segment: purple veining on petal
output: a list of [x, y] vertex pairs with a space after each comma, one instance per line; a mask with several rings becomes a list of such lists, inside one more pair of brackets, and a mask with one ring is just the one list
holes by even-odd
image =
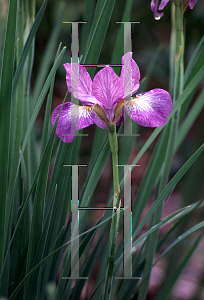
[[172, 109], [172, 103], [171, 98], [168, 92], [164, 90], [160, 89], [155, 89], [148, 92], [137, 95], [136, 98], [129, 101], [125, 101], [125, 108], [129, 116], [136, 122], [141, 126], [150, 127], [157, 127], [162, 125], [167, 122], [167, 116], [171, 113]]
[[93, 121], [97, 126], [103, 129], [107, 129], [106, 123], [100, 119], [97, 115], [96, 113], [93, 120]]
[[92, 89], [93, 95], [101, 104], [104, 108], [109, 109], [109, 110], [113, 108], [113, 105], [123, 98], [124, 90], [122, 81], [120, 77], [118, 77], [110, 66], [106, 66], [106, 67], [99, 71], [95, 76], [93, 80]]
[[[64, 142], [71, 142], [74, 138], [76, 131], [86, 127], [94, 123], [103, 129], [107, 128], [104, 117], [110, 124], [115, 121], [117, 125], [121, 124], [124, 118], [124, 110], [123, 103], [128, 114], [132, 119], [142, 126], [155, 127], [161, 126], [167, 122], [167, 116], [172, 112], [172, 102], [169, 93], [161, 89], [155, 89], [139, 95], [131, 100], [123, 100], [125, 91], [125, 98], [136, 92], [139, 86], [140, 74], [139, 69], [136, 63], [132, 58], [132, 53], [128, 52], [122, 58], [122, 67], [120, 77], [116, 75], [112, 68], [108, 66], [103, 69], [96, 74], [92, 83], [88, 73], [84, 67], [77, 64], [72, 65], [68, 63], [64, 65], [67, 72], [66, 78], [69, 91], [76, 97], [82, 101], [83, 107], [70, 102], [64, 104], [58, 122], [56, 133]], [[62, 106], [61, 104], [53, 112], [51, 121], [54, 126], [54, 124]], [[158, 0], [154, 0], [154, 5], [158, 4]], [[73, 74], [77, 74], [76, 78]]]
[[[138, 89], [139, 88], [140, 74], [139, 68], [136, 63], [132, 58], [132, 54], [133, 53], [129, 52], [122, 56], [122, 67], [120, 77], [122, 80], [124, 87], [124, 89], [126, 92], [124, 96], [124, 98], [129, 97], [135, 93]], [[124, 65], [125, 63], [128, 64], [126, 71]]]
[[85, 67], [82, 66], [75, 63], [71, 64], [71, 63], [64, 64], [64, 65], [66, 72], [66, 80], [69, 92], [72, 93], [75, 98], [81, 100], [83, 105], [90, 105], [99, 103], [98, 102], [92, 94], [92, 81], [90, 76]]
[[[56, 133], [60, 138], [63, 141], [68, 143], [72, 141], [75, 135], [76, 130], [78, 130], [89, 126], [92, 124], [95, 117], [95, 113], [92, 109], [91, 107], [85, 106], [79, 106], [75, 104], [69, 102], [65, 103], [64, 103], [59, 119], [57, 126]], [[51, 122], [53, 127], [55, 122], [62, 105], [58, 105], [55, 109], [52, 114]]]

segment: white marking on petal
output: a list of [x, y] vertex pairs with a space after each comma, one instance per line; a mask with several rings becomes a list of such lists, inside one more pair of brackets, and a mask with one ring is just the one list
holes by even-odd
[[155, 89], [148, 92], [139, 95], [131, 100], [127, 101], [125, 99], [125, 108], [129, 116], [136, 122], [142, 126], [149, 127], [157, 127], [162, 125], [167, 122], [167, 116], [171, 113], [172, 107], [172, 102], [169, 93], [164, 90], [160, 89]]

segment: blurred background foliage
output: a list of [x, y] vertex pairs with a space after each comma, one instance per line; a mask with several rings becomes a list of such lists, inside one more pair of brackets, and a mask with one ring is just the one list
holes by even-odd
[[[88, 0], [76, 0], [64, 1], [48, 0], [46, 9], [35, 39], [35, 49], [34, 62], [31, 83], [31, 88], [35, 86], [36, 81], [39, 80], [38, 76], [40, 68], [43, 68], [43, 56], [49, 49], [49, 45], [54, 39], [55, 47], [55, 51], [50, 53], [49, 65], [46, 66], [45, 71], [44, 78], [46, 78], [54, 61], [56, 50], [60, 43], [67, 48], [56, 74], [52, 106], [52, 110], [58, 105], [62, 103], [67, 90], [65, 78], [65, 71], [62, 64], [71, 61], [71, 26], [68, 24], [63, 24], [63, 21], [86, 21], [85, 16], [85, 10], [86, 4], [90, 1], [94, 1], [96, 6], [97, 1]], [[150, 0], [134, 0], [130, 20], [139, 22], [141, 23], [132, 25], [132, 42], [133, 56], [140, 69], [141, 75], [141, 79], [145, 78], [150, 64], [156, 52], [160, 51], [155, 64], [152, 70], [146, 89], [161, 88], [168, 90], [169, 86], [169, 45], [171, 29], [170, 11], [171, 7], [170, 3], [164, 8], [164, 17], [156, 21], [150, 8]], [[188, 205], [203, 198], [204, 192], [204, 188], [203, 184], [204, 178], [203, 168], [204, 162], [204, 153], [202, 153], [185, 177], [180, 182], [173, 197], [171, 203], [166, 204], [168, 214], [182, 206]], [[185, 64], [187, 65], [197, 45], [204, 34], [204, 20], [203, 16], [204, 8], [204, 1], [199, 0], [193, 10], [187, 9], [185, 13]], [[203, 141], [203, 136], [204, 120], [203, 115], [204, 111], [203, 108], [198, 117], [183, 143], [177, 152], [174, 158], [171, 171], [171, 176], [173, 176], [187, 159], [199, 146]], [[116, 0], [110, 22], [99, 59], [98, 63], [107, 64], [111, 63], [112, 53], [120, 26], [114, 22], [121, 21], [125, 3], [125, 1], [120, 0]], [[84, 130], [84, 133], [88, 133], [92, 137], [88, 140], [82, 139], [79, 161], [84, 164], [88, 163], [94, 138], [95, 124]], [[140, 161], [141, 167], [133, 172], [133, 176], [135, 184], [133, 191], [134, 200], [138, 188], [149, 160], [150, 154], [154, 148], [154, 143]], [[105, 200], [108, 194], [104, 196], [104, 187], [108, 186], [111, 179], [110, 166], [110, 160], [102, 175], [94, 195], [98, 195], [99, 203]], [[8, 0], [1, 0], [0, 5], [0, 53], [2, 53], [5, 28], [8, 5]], [[152, 129], [139, 127], [140, 138], [138, 136], [135, 146], [133, 157], [135, 156], [152, 132]], [[35, 133], [40, 146], [46, 102], [44, 103], [41, 109], [35, 124]], [[203, 219], [203, 209], [199, 209], [193, 216], [191, 223], [198, 222]], [[83, 26], [89, 26], [89, 24], [79, 24], [79, 48], [83, 37]], [[80, 186], [82, 187], [86, 174], [83, 169], [80, 173]], [[203, 79], [199, 84], [194, 98], [198, 95], [203, 86]], [[202, 290], [202, 283], [204, 283], [204, 270], [201, 271], [202, 275], [198, 290]], [[43, 2], [38, 0], [36, 2], [36, 12], [38, 12]], [[153, 273], [152, 282], [152, 286], [154, 289], [154, 282], [153, 277], [161, 278], [161, 273], [157, 274]], [[164, 267], [162, 264], [157, 270], [162, 271]], [[185, 247], [185, 243], [180, 249], [182, 252]], [[63, 14], [59, 9], [63, 5]], [[153, 289], [149, 297], [154, 296]], [[94, 10], [89, 12], [94, 17]], [[178, 262], [181, 255], [178, 251]], [[201, 262], [204, 257], [200, 254]], [[174, 250], [174, 259], [177, 260]], [[188, 299], [183, 297], [178, 299]]]
[[[157, 88], [169, 89], [169, 54], [171, 27], [171, 6], [169, 2], [163, 11], [165, 15], [158, 21], [156, 21], [150, 8], [150, 0], [133, 1], [131, 16], [130, 20], [140, 22], [139, 24], [132, 24], [132, 46], [134, 58], [140, 68], [141, 76], [141, 80], [145, 78], [149, 66], [156, 52], [159, 51], [155, 65], [151, 71], [151, 75], [146, 90]], [[63, 23], [63, 21], [85, 21], [85, 7], [89, 1], [81, 0], [60, 1], [48, 0], [47, 7], [38, 31], [36, 36], [35, 47], [35, 57], [31, 83], [35, 82], [42, 60], [44, 54], [55, 30], [59, 12], [60, 4], [64, 3], [63, 15], [61, 17], [61, 23], [56, 42], [56, 48], [60, 42], [67, 48], [57, 72], [56, 77], [54, 91], [54, 97], [52, 105], [52, 110], [58, 105], [62, 103], [67, 88], [65, 80], [65, 72], [63, 64], [71, 61], [71, 25]], [[185, 19], [185, 65], [187, 65], [197, 45], [204, 33], [204, 20], [203, 16], [204, 6], [204, 1], [199, 1], [192, 11], [188, 6], [184, 15]], [[112, 52], [120, 26], [115, 21], [121, 21], [125, 3], [126, 1], [116, 0], [111, 19], [100, 55], [98, 63], [107, 64], [111, 63]], [[200, 142], [203, 125], [202, 110], [199, 116], [189, 134], [188, 138], [182, 146], [180, 162], [179, 159], [174, 161], [174, 169], [172, 168], [173, 175], [181, 164], [196, 147]], [[42, 128], [45, 105], [43, 105], [36, 123], [36, 133], [39, 138], [41, 137]], [[137, 147], [147, 138], [153, 129], [148, 128], [138, 127], [142, 137], [138, 139]], [[82, 155], [84, 155], [84, 164], [91, 150], [91, 141], [82, 143]], [[83, 26], [90, 26], [87, 24], [79, 24], [79, 49], [83, 38]], [[95, 129], [95, 124], [84, 130], [92, 136]], [[38, 11], [43, 1], [37, 0], [36, 12]], [[52, 53], [52, 60], [49, 62], [51, 67], [54, 60], [54, 53]], [[203, 81], [200, 81], [200, 89], [203, 85]], [[94, 10], [89, 13], [94, 17]], [[96, 6], [98, 2], [93, 0]], [[199, 92], [198, 88], [196, 96]]]
[[[171, 27], [171, 7], [170, 3], [164, 8], [164, 17], [156, 21], [150, 8], [150, 0], [133, 0], [131, 16], [130, 20], [140, 22], [139, 24], [132, 24], [132, 46], [134, 58], [140, 69], [142, 80], [147, 74], [148, 67], [151, 63], [154, 56], [157, 50], [159, 54], [151, 73], [146, 90], [157, 88], [169, 89], [169, 54]], [[204, 189], [203, 185], [204, 177], [203, 171], [200, 166], [204, 165], [204, 153], [202, 153], [185, 178], [181, 180], [175, 191], [171, 201], [166, 204], [166, 210], [164, 210], [163, 217], [182, 206], [188, 205], [203, 198], [204, 194]], [[185, 13], [185, 65], [187, 66], [192, 54], [204, 33], [204, 20], [203, 16], [204, 8], [204, 2], [199, 0], [197, 4], [192, 11], [188, 7]], [[36, 44], [33, 81], [37, 75], [37, 71], [41, 63], [42, 55], [45, 50], [55, 26], [55, 21], [59, 7], [59, 2], [54, 0], [49, 0], [47, 7], [36, 38]], [[202, 110], [184, 142], [176, 154], [174, 158], [171, 170], [171, 176], [173, 176], [192, 153], [196, 150], [203, 140], [203, 136], [204, 120], [203, 116], [204, 110]], [[71, 52], [71, 25], [62, 23], [59, 34], [58, 42], [62, 42], [62, 46], [67, 46], [66, 52], [58, 69], [55, 85], [54, 94], [53, 108], [62, 103], [67, 88], [65, 81], [65, 71], [63, 67], [63, 63], [70, 62]], [[122, 20], [122, 16], [124, 9], [125, 1], [116, 0], [111, 19], [100, 55], [98, 63], [107, 64], [111, 62], [112, 54], [120, 25], [115, 23]], [[151, 278], [149, 290], [148, 299], [154, 299], [158, 287], [161, 283], [164, 270], [165, 268], [169, 273], [173, 271], [177, 264], [181, 259], [186, 247], [186, 240], [177, 250], [170, 253], [167, 261], [161, 261], [161, 265], [154, 269]], [[85, 16], [85, 11], [86, 1], [73, 0], [71, 1], [66, 1], [62, 21], [86, 21]], [[110, 159], [104, 170], [93, 196], [97, 204], [104, 205], [109, 192], [109, 183], [111, 180], [111, 165]], [[154, 146], [153, 144], [140, 161], [141, 166], [133, 171], [132, 176], [132, 195], [134, 200]], [[80, 163], [88, 164], [94, 139], [95, 124], [84, 130], [84, 133], [88, 133], [90, 138], [87, 143], [86, 137], [82, 139], [80, 155]], [[185, 292], [189, 283], [197, 280], [199, 275], [195, 272], [194, 278], [185, 274], [184, 277], [185, 284], [183, 289], [181, 279], [173, 294], [173, 299], [188, 299]], [[140, 137], [137, 137], [133, 154], [133, 158], [153, 131], [151, 128], [144, 128], [139, 126]], [[203, 220], [203, 208], [196, 212], [191, 220], [193, 223]], [[79, 48], [83, 38], [83, 26], [88, 26], [88, 24], [79, 24]], [[82, 187], [86, 174], [86, 168], [80, 171], [80, 186]], [[195, 255], [192, 264], [196, 264], [204, 258], [202, 255]], [[36, 126], [40, 135], [43, 116], [43, 111], [38, 120], [40, 127]], [[203, 279], [197, 287], [200, 292], [194, 293], [195, 297], [200, 297]], [[203, 87], [203, 79], [198, 86], [195, 98]], [[182, 225], [177, 234], [187, 229]], [[86, 222], [91, 221], [91, 213]], [[199, 253], [203, 250], [203, 245], [197, 252]], [[190, 287], [187, 293], [191, 294], [192, 290]], [[41, 5], [41, 1], [38, 0], [36, 4]], [[191, 263], [187, 272], [192, 269]], [[90, 11], [90, 14], [94, 15], [94, 11]], [[171, 264], [172, 258], [174, 262], [174, 266]], [[123, 146], [121, 143], [118, 151]], [[97, 221], [97, 216], [93, 223]]]
[[[171, 6], [169, 2], [164, 11], [164, 16], [158, 21], [154, 20], [153, 14], [150, 8], [150, 0], [142, 0], [144, 1], [135, 0], [132, 5], [131, 20], [140, 22], [140, 24], [132, 24], [132, 46], [134, 57], [141, 71], [141, 78], [144, 78], [150, 62], [155, 52], [161, 45], [162, 53], [159, 57], [154, 68], [148, 88], [153, 88], [158, 87], [168, 89], [169, 63], [169, 43], [171, 28], [170, 12]], [[84, 16], [86, 4], [86, 0], [76, 0], [62, 1], [48, 0], [46, 9], [35, 40], [35, 53], [34, 66], [32, 76], [32, 82], [35, 82], [39, 68], [42, 63], [42, 56], [46, 50], [48, 43], [52, 36], [56, 23], [61, 3], [64, 3], [63, 15], [61, 17], [61, 25], [58, 36], [56, 40], [56, 48], [61, 41], [63, 46], [67, 46], [67, 50], [57, 71], [57, 80], [64, 82], [65, 75], [65, 71], [63, 67], [63, 63], [70, 62], [71, 52], [71, 26], [68, 24], [63, 24], [62, 21], [85, 21]], [[199, 4], [195, 6], [193, 10], [187, 9], [185, 13], [185, 30], [186, 34], [185, 55], [185, 62], [188, 63], [193, 51], [200, 40], [204, 33], [204, 20], [203, 16], [204, 6], [204, 2], [198, 0]], [[126, 1], [116, 0], [112, 15], [98, 63], [109, 64], [111, 60], [112, 53], [119, 28], [119, 24], [114, 23], [121, 20]], [[0, 37], [0, 49], [2, 54], [3, 42], [8, 4], [8, 0], [1, 0], [0, 5]], [[82, 34], [83, 26], [88, 26], [88, 24], [81, 24], [79, 27], [79, 45], [83, 38]], [[36, 12], [40, 9], [43, 1], [36, 0]], [[54, 60], [54, 52], [53, 59], [50, 63], [50, 67]], [[96, 6], [97, 1], [94, 1]], [[92, 15], [95, 13], [92, 10]], [[57, 88], [54, 90], [57, 92]]]
[[[159, 45], [163, 46], [163, 52], [160, 58], [157, 62], [157, 66], [153, 72], [153, 76], [161, 81], [165, 85], [168, 81], [169, 41], [171, 28], [170, 11], [171, 6], [170, 3], [164, 8], [164, 17], [157, 21], [154, 20], [153, 14], [150, 8], [150, 0], [145, 0], [141, 1], [137, 0], [133, 2], [132, 9], [131, 20], [140, 22], [140, 24], [132, 24], [132, 42], [134, 57], [138, 64], [143, 75], [147, 69], [153, 55]], [[187, 9], [185, 13], [186, 25], [185, 31], [187, 32], [185, 56], [187, 63], [193, 51], [203, 35], [204, 31], [204, 22], [203, 18], [204, 4], [202, 1], [198, 1], [200, 5], [196, 5], [193, 10]], [[50, 37], [51, 32], [54, 29], [57, 12], [59, 8], [60, 1], [48, 0], [47, 7], [38, 31], [36, 39], [35, 63], [34, 67], [37, 69], [41, 61], [42, 54]], [[112, 54], [112, 50], [114, 46], [119, 28], [119, 24], [114, 23], [117, 21], [121, 21], [125, 2], [116, 0], [109, 26], [99, 60], [99, 63], [110, 63]], [[84, 18], [84, 12], [86, 1], [75, 0], [65, 1], [65, 9], [62, 17], [62, 21], [86, 21]], [[70, 61], [71, 33], [71, 26], [68, 24], [61, 24], [61, 27], [58, 41], [62, 42], [62, 46], [67, 46], [66, 53], [63, 58], [63, 63]], [[82, 39], [82, 34], [83, 26], [89, 25], [79, 25], [79, 44]], [[61, 67], [57, 72], [63, 79], [65, 72], [61, 63]], [[43, 1], [37, 0], [37, 11]]]
[[[171, 7], [170, 3], [164, 8], [164, 17], [156, 21], [150, 8], [150, 0], [135, 0], [132, 5], [131, 20], [140, 22], [140, 24], [132, 24], [132, 46], [134, 58], [140, 69], [141, 75], [141, 79], [144, 79], [148, 68], [156, 51], [160, 50], [159, 55], [153, 68], [150, 79], [148, 83], [147, 90], [159, 87], [168, 90], [169, 86], [169, 48], [171, 28], [171, 22], [170, 18], [171, 12]], [[53, 108], [62, 103], [67, 88], [65, 80], [65, 71], [62, 63], [70, 62], [71, 56], [71, 25], [67, 24], [63, 24], [63, 21], [86, 21], [84, 18], [86, 4], [86, 0], [78, 0], [62, 1], [48, 0], [47, 7], [38, 31], [36, 36], [35, 45], [35, 56], [31, 84], [35, 82], [46, 48], [52, 38], [53, 33], [56, 27], [56, 20], [58, 17], [60, 2], [65, 4], [61, 21], [58, 37], [56, 41], [56, 48], [61, 41], [62, 45], [67, 47], [67, 48], [57, 72], [55, 82]], [[185, 30], [186, 34], [185, 55], [186, 66], [193, 52], [204, 33], [204, 20], [203, 16], [204, 6], [204, 1], [198, 1], [200, 5], [196, 5], [193, 10], [187, 9], [185, 13]], [[109, 26], [107, 32], [101, 52], [98, 63], [107, 64], [111, 63], [112, 52], [120, 26], [114, 22], [121, 21], [125, 3], [126, 1], [116, 0]], [[42, 125], [45, 106], [44, 104], [36, 124], [37, 136], [41, 138]], [[88, 26], [88, 24], [79, 24], [79, 48], [83, 37], [83, 26]], [[84, 130], [91, 134], [95, 129], [94, 125]], [[196, 123], [197, 125], [194, 129], [202, 127], [202, 117]], [[42, 1], [37, 0], [36, 5], [36, 12], [40, 8]], [[141, 127], [140, 130], [146, 132], [151, 132], [151, 129]], [[182, 151], [185, 155], [186, 150], [193, 144], [191, 143]], [[52, 53], [52, 59], [50, 62], [50, 68], [54, 60], [54, 53]], [[189, 137], [192, 139], [198, 136], [192, 133]], [[94, 10], [90, 13], [94, 16]], [[1, 2], [5, 5], [6, 1]], [[97, 1], [92, 0], [95, 2], [96, 6]], [[0, 30], [3, 30], [3, 25]], [[200, 86], [203, 86], [201, 81]], [[1, 21], [3, 24], [3, 17]], [[6, 11], [4, 6], [4, 12]]]

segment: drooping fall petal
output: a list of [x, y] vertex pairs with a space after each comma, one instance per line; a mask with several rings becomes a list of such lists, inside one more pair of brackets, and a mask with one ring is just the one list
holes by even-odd
[[155, 89], [145, 93], [139, 94], [134, 99], [125, 101], [125, 109], [130, 117], [141, 126], [150, 127], [157, 127], [162, 125], [167, 122], [167, 116], [171, 113], [172, 109], [172, 102], [169, 93], [164, 90], [160, 89]]
[[[84, 106], [79, 106], [75, 104], [68, 102], [63, 105], [63, 106], [59, 119], [56, 131], [56, 133], [60, 138], [63, 141], [68, 143], [71, 142], [74, 138], [76, 131], [83, 128], [87, 127], [93, 124], [93, 120], [95, 116], [95, 112], [93, 111], [92, 107]], [[54, 126], [54, 124], [59, 113], [62, 105], [58, 105], [53, 112], [51, 120], [52, 126]]]
[[[77, 130], [84, 128], [94, 123], [101, 128], [106, 129], [108, 123], [118, 125], [122, 123], [124, 116], [124, 108], [130, 117], [139, 124], [143, 126], [154, 127], [161, 126], [167, 122], [167, 116], [171, 113], [172, 107], [171, 97], [167, 91], [161, 89], [157, 89], [141, 94], [130, 100], [128, 98], [138, 90], [139, 86], [140, 74], [139, 69], [136, 63], [132, 58], [132, 53], [128, 52], [122, 58], [122, 65], [120, 77], [119, 78], [110, 66], [107, 66], [97, 73], [92, 81], [88, 73], [84, 67], [78, 64], [71, 64], [69, 63], [64, 65], [67, 72], [66, 79], [69, 91], [78, 99], [82, 101], [82, 107], [70, 102], [64, 104], [58, 122], [56, 133], [64, 142], [70, 142], [73, 140]], [[54, 111], [52, 115], [52, 124], [53, 126], [62, 106], [61, 104]], [[156, 6], [158, 1], [154, 0]]]

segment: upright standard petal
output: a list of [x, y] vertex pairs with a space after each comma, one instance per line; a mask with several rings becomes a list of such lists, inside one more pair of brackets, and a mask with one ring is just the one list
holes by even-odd
[[[59, 119], [56, 131], [56, 133], [61, 140], [68, 143], [72, 141], [73, 140], [75, 136], [75, 132], [80, 129], [87, 127], [93, 124], [93, 120], [95, 116], [95, 112], [93, 111], [92, 107], [84, 106], [79, 106], [75, 104], [68, 102], [63, 105], [63, 106]], [[52, 126], [54, 126], [54, 124], [60, 111], [62, 105], [58, 105], [53, 112], [51, 120]]]
[[124, 92], [123, 83], [120, 77], [118, 77], [110, 66], [106, 66], [106, 67], [99, 71], [95, 76], [93, 80], [92, 89], [93, 96], [100, 102], [100, 105], [104, 106], [104, 108], [111, 110], [113, 107], [115, 103], [116, 103], [123, 98]]
[[122, 80], [124, 87], [124, 98], [132, 96], [138, 89], [139, 88], [140, 74], [139, 68], [136, 63], [132, 58], [132, 52], [129, 52], [122, 56], [122, 67], [120, 77]]
[[155, 89], [148, 92], [137, 95], [134, 99], [125, 102], [125, 108], [129, 116], [136, 122], [141, 126], [150, 127], [157, 127], [162, 125], [167, 122], [167, 116], [171, 113], [172, 109], [172, 101], [170, 96], [168, 92], [162, 89]]
[[66, 71], [66, 81], [68, 88], [69, 92], [72, 93], [75, 98], [81, 100], [83, 105], [90, 105], [98, 103], [98, 102], [92, 94], [92, 81], [90, 76], [85, 67], [75, 63], [71, 64], [72, 63], [67, 63], [63, 65]]

